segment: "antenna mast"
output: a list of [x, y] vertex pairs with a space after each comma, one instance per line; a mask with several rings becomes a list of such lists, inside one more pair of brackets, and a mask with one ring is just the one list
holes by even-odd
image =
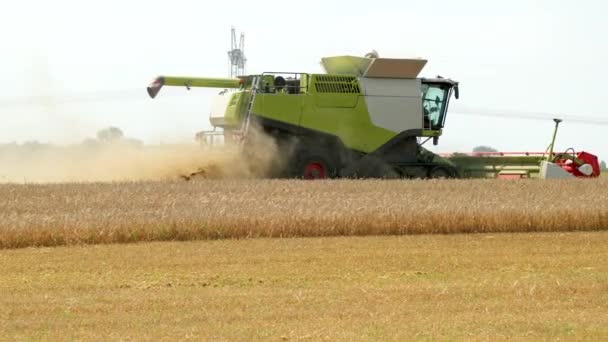
[[228, 53], [231, 65], [231, 77], [234, 78], [244, 75], [245, 71], [246, 59], [244, 51], [244, 44], [245, 38], [244, 33], [240, 33], [240, 38], [237, 45], [236, 29], [233, 26], [231, 29], [231, 49]]

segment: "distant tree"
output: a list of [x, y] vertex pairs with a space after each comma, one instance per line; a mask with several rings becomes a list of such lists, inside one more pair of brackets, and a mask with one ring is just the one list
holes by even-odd
[[600, 166], [601, 169], [604, 170], [608, 170], [608, 169], [607, 165], [605, 161], [601, 161]]
[[122, 131], [119, 128], [110, 126], [112, 127], [105, 128], [97, 132], [97, 136], [98, 140], [105, 143], [114, 142], [118, 141], [122, 139], [124, 135]]
[[499, 151], [489, 146], [480, 145], [480, 146], [475, 147], [473, 150], [473, 152], [497, 152]]

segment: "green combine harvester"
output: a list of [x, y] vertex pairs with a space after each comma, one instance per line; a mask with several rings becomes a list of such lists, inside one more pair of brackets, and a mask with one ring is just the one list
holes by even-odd
[[422, 145], [430, 140], [437, 144], [445, 125], [450, 99], [459, 97], [458, 82], [445, 78], [418, 78], [427, 61], [420, 59], [398, 59], [380, 58], [373, 54], [365, 57], [343, 56], [322, 58], [322, 64], [327, 74], [272, 72], [229, 79], [159, 76], [146, 90], [153, 99], [164, 86], [224, 88], [214, 99], [210, 115], [212, 127], [222, 129], [198, 134], [198, 140], [207, 141], [221, 133], [226, 144], [236, 143], [241, 145], [246, 156], [250, 156], [254, 149], [256, 132], [261, 132], [272, 138], [278, 147], [267, 153], [277, 153], [282, 162], [276, 164], [271, 176], [310, 179], [345, 177], [370, 178], [431, 178], [498, 177], [502, 175], [524, 178], [539, 176], [542, 156], [474, 156], [458, 155], [445, 158], [425, 149]]
[[236, 90], [222, 92], [215, 98], [210, 115], [211, 125], [221, 128], [226, 142], [241, 142], [246, 151], [248, 147], [250, 132], [254, 127], [274, 138], [286, 162], [274, 175], [309, 179], [341, 177], [458, 177], [457, 169], [451, 162], [423, 148], [419, 142], [419, 138], [433, 139], [436, 144], [443, 130], [450, 99], [453, 94], [458, 98], [458, 82], [443, 78], [416, 78], [427, 61], [419, 59], [395, 59], [342, 56], [322, 58], [322, 63], [328, 74], [318, 74], [271, 72], [232, 79], [220, 79], [160, 76], [146, 89], [153, 99], [163, 86], [208, 87]]

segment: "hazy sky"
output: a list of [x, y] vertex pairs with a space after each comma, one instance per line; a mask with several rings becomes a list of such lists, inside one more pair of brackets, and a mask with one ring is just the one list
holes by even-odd
[[[483, 0], [439, 1], [242, 1], [26, 1], [5, 1], [0, 12], [0, 142], [36, 140], [60, 143], [78, 142], [108, 125], [118, 126], [129, 136], [140, 138], [149, 143], [191, 141], [195, 132], [209, 127], [210, 98], [217, 90], [164, 88], [156, 101], [147, 97], [145, 87], [156, 75], [165, 74], [223, 77], [229, 75], [228, 54], [231, 24], [246, 33], [247, 72], [280, 71], [322, 72], [319, 61], [322, 56], [347, 54], [362, 55], [374, 48], [384, 57], [423, 57], [430, 60], [422, 76], [442, 75], [461, 81], [461, 99], [453, 104], [438, 151], [467, 151], [479, 144], [491, 145], [501, 150], [544, 150], [551, 136], [553, 124], [551, 120], [525, 120], [520, 117], [581, 116], [597, 120], [597, 124], [583, 124], [566, 120], [558, 138], [558, 146], [589, 150], [608, 160], [608, 140], [604, 135], [608, 127], [604, 99], [605, 81], [608, 77], [608, 25], [604, 19], [608, 6], [604, 1], [491, 1]], [[470, 115], [475, 114], [502, 114], [498, 117]]]

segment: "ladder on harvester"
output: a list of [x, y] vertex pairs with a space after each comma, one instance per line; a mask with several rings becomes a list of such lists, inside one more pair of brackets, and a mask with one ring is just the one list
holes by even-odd
[[255, 100], [256, 95], [258, 91], [260, 76], [255, 75], [257, 76], [253, 76], [251, 86], [251, 93], [246, 107], [245, 116], [242, 121], [241, 126], [238, 132], [238, 135], [240, 139], [240, 144], [244, 143], [247, 134], [249, 129], [251, 120], [251, 116]]

